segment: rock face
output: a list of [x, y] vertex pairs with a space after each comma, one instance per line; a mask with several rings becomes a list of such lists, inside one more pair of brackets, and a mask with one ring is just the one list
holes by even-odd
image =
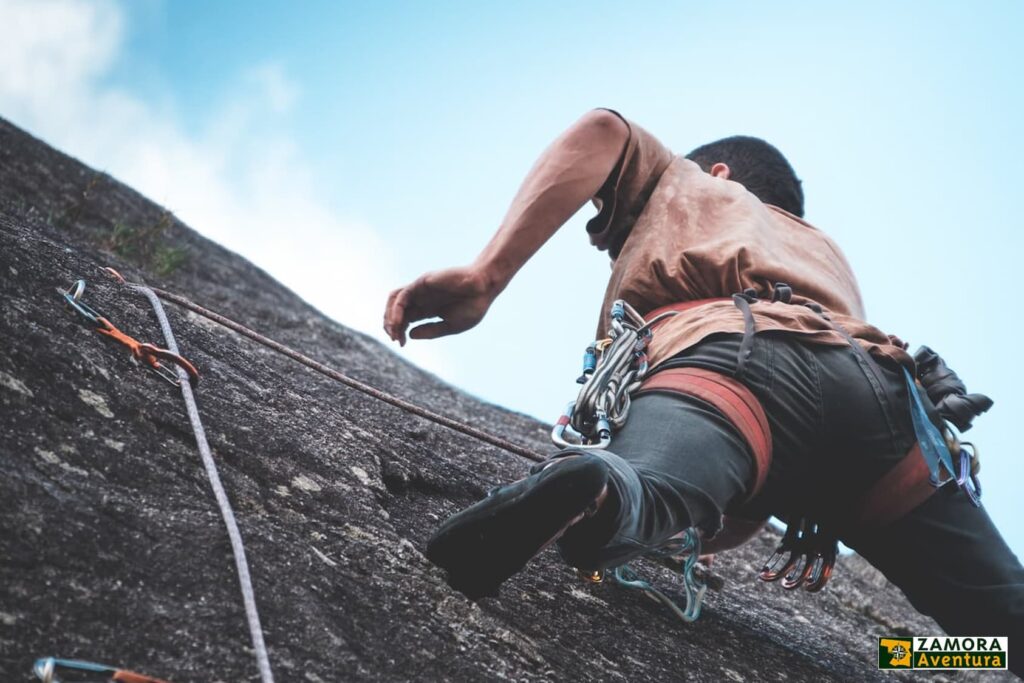
[[[228, 540], [200, 462], [179, 391], [132, 361], [125, 348], [85, 328], [62, 304], [58, 289], [87, 278], [85, 300], [139, 340], [164, 344], [149, 305], [141, 296], [103, 276], [99, 266], [112, 265], [129, 277], [179, 292], [367, 383], [537, 450], [548, 451], [547, 425], [471, 398], [395, 356], [382, 345], [324, 317], [257, 267], [198, 235], [139, 194], [0, 121], [0, 431], [0, 680], [27, 681], [34, 658], [51, 655], [111, 663], [177, 681], [255, 681], [256, 672]], [[719, 557], [717, 570], [727, 578], [725, 591], [709, 595], [702, 620], [692, 626], [676, 622], [659, 604], [607, 584], [585, 585], [549, 551], [503, 588], [501, 597], [472, 603], [446, 586], [441, 572], [422, 557], [425, 540], [439, 521], [498, 483], [521, 476], [530, 463], [345, 388], [200, 317], [166, 306], [181, 349], [203, 372], [197, 398], [208, 436], [243, 533], [274, 671], [279, 681], [588, 680], [653, 681], [892, 680], [876, 669], [877, 635], [942, 633], [858, 557], [842, 558], [831, 586], [817, 597], [758, 583], [753, 574], [778, 540], [771, 530], [744, 548]], [[643, 565], [641, 571], [664, 586], [677, 581], [667, 570]]]

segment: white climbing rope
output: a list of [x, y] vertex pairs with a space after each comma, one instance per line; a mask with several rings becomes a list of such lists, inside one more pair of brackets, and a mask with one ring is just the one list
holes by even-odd
[[[273, 683], [273, 675], [258, 613], [250, 574], [241, 535], [232, 509], [223, 486], [203, 428], [188, 375], [181, 366], [175, 365], [182, 393], [200, 454], [228, 532], [235, 562], [249, 628], [262, 683]], [[180, 354], [169, 322], [159, 298], [149, 287], [131, 284], [130, 287], [143, 294], [150, 302], [159, 321], [168, 349], [174, 354]]]

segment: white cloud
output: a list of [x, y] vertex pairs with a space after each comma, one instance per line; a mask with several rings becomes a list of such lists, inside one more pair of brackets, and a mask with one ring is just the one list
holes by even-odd
[[5, 104], [13, 104], [15, 109], [35, 115], [41, 115], [54, 98], [62, 94], [79, 95], [78, 89], [110, 66], [120, 43], [124, 19], [116, 6], [104, 0], [86, 4], [72, 0], [56, 0], [45, 2], [33, 2], [29, 0], [0, 0], [0, 90], [0, 96]]
[[[250, 258], [312, 303], [345, 324], [382, 338], [380, 323], [386, 293], [399, 279], [388, 256], [392, 251], [370, 226], [336, 215], [318, 189], [289, 130], [285, 116], [298, 101], [299, 89], [280, 63], [255, 64], [222, 89], [230, 95], [216, 104], [196, 132], [189, 132], [176, 117], [130, 91], [106, 84], [104, 79], [120, 58], [127, 18], [121, 8], [110, 0], [0, 0], [0, 114], [90, 164], [105, 170], [165, 206], [201, 233]], [[445, 365], [437, 348], [421, 347], [406, 355], [441, 374]]]

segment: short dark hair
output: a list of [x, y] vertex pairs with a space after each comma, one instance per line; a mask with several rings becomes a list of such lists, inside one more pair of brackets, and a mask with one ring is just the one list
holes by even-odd
[[715, 163], [724, 163], [730, 167], [730, 179], [739, 183], [765, 203], [774, 205], [800, 217], [804, 216], [804, 199], [801, 183], [787, 159], [772, 145], [761, 139], [749, 136], [731, 136], [699, 147], [688, 154], [686, 158], [696, 162], [704, 171], [709, 172]]

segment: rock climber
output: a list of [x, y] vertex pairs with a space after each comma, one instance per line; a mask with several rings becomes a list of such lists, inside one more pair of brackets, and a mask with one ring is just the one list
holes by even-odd
[[[428, 541], [427, 556], [447, 571], [450, 584], [473, 598], [496, 594], [497, 587], [553, 541], [568, 564], [587, 571], [617, 566], [657, 548], [686, 529], [698, 529], [707, 553], [738, 545], [761, 529], [771, 514], [791, 523], [808, 514], [883, 572], [922, 613], [932, 616], [949, 634], [1010, 636], [1011, 642], [1024, 644], [1024, 570], [986, 513], [958, 486], [940, 486], [911, 508], [868, 522], [857, 516], [867, 493], [908, 458], [920, 459], [905, 369], [919, 379], [922, 371], [901, 340], [868, 325], [855, 275], [834, 240], [805, 220], [802, 184], [783, 155], [764, 140], [740, 135], [703, 145], [684, 157], [674, 154], [646, 130], [611, 110], [600, 109], [586, 113], [543, 152], [524, 180], [499, 228], [472, 264], [428, 273], [390, 294], [383, 319], [387, 334], [398, 343], [459, 333], [474, 327], [520, 268], [571, 217], [591, 200], [598, 211], [585, 227], [591, 244], [612, 258], [612, 271], [601, 309], [597, 339], [607, 334], [611, 303], [622, 299], [646, 317], [662, 309], [676, 312], [656, 326], [649, 348], [650, 379], [677, 378], [634, 396], [627, 419], [604, 450], [565, 448], [534, 468], [526, 478], [495, 489], [486, 498], [449, 518]], [[969, 414], [954, 415], [966, 429], [972, 417], [989, 406], [984, 397], [958, 390], [952, 395]], [[930, 360], [941, 376], [933, 385], [963, 385], [940, 360]], [[920, 391], [933, 421], [944, 398]], [[896, 481], [874, 497], [904, 499]]]

